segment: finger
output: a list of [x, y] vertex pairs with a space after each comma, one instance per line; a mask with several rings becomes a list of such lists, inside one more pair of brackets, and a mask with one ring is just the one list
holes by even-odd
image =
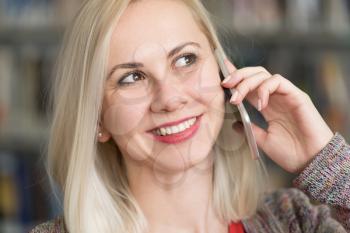
[[262, 101], [262, 109], [264, 109], [268, 104], [270, 95], [271, 95], [276, 92], [280, 94], [291, 94], [293, 90], [292, 89], [292, 85], [289, 80], [285, 79], [285, 78], [278, 74], [274, 74], [276, 75], [271, 76], [271, 78], [264, 80], [258, 88], [257, 92]]
[[231, 73], [232, 73], [238, 69], [230, 62], [231, 61], [226, 58], [224, 61], [225, 64], [230, 74]]
[[[264, 72], [260, 72], [246, 79], [237, 85], [235, 89], [236, 91], [232, 96], [230, 100], [231, 103], [236, 104], [240, 103], [246, 96], [248, 93], [254, 90], [258, 87], [259, 87], [261, 83], [270, 77], [269, 73]], [[257, 109], [258, 107], [258, 102], [254, 104], [253, 104]], [[260, 100], [262, 96], [259, 96]]]
[[232, 88], [244, 79], [258, 73], [263, 72], [267, 73], [270, 77], [272, 75], [263, 67], [259, 66], [257, 67], [247, 67], [240, 69], [236, 70], [233, 72], [231, 73], [230, 71], [230, 76], [222, 82], [222, 85], [227, 88]]

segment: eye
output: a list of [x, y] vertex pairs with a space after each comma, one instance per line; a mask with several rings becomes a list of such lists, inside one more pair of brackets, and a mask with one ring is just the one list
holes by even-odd
[[137, 81], [145, 79], [145, 75], [141, 72], [130, 72], [123, 76], [118, 82], [119, 85], [123, 86], [127, 85], [131, 85]]
[[198, 57], [194, 54], [186, 54], [181, 56], [177, 59], [176, 60], [174, 65], [176, 66], [174, 67], [181, 67], [179, 68], [189, 66], [196, 62], [197, 58]]

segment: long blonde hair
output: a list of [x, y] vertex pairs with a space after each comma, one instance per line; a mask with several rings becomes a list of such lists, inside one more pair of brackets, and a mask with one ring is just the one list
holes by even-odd
[[[98, 143], [96, 138], [101, 109], [106, 72], [106, 68], [112, 31], [124, 11], [134, 0], [89, 0], [84, 3], [66, 34], [56, 67], [53, 95], [53, 119], [48, 149], [48, 172], [53, 183], [57, 183], [62, 190], [64, 197], [64, 216], [68, 231], [72, 233], [79, 232], [123, 232], [138, 233], [145, 232], [147, 225], [146, 219], [129, 189], [123, 160], [117, 147], [113, 142], [103, 143]], [[222, 129], [214, 146], [215, 154], [213, 181], [213, 200], [216, 211], [225, 221], [238, 220], [248, 218], [256, 212], [264, 186], [262, 163], [251, 159], [249, 148], [243, 136], [233, 135], [241, 144], [233, 144], [231, 124], [234, 118], [225, 119]], [[198, 25], [209, 41], [213, 49], [218, 48], [223, 51], [214, 28], [210, 20], [209, 15], [199, 0], [182, 0], [191, 11]]]

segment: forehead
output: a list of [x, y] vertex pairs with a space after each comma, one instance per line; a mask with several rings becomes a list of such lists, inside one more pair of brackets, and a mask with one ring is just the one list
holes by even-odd
[[123, 56], [134, 53], [137, 48], [146, 44], [156, 44], [168, 51], [181, 43], [191, 41], [201, 43], [206, 43], [206, 37], [201, 31], [193, 17], [191, 12], [186, 5], [179, 0], [142, 0], [131, 4], [122, 15], [113, 32], [111, 44], [111, 50], [115, 59], [117, 59], [118, 55]]

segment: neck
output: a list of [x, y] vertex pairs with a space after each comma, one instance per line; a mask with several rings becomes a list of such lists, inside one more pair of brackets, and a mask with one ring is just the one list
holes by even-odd
[[197, 233], [212, 232], [227, 233], [228, 224], [220, 220], [215, 213], [212, 200], [213, 182], [212, 184], [213, 172], [212, 159], [209, 155], [206, 160], [198, 164], [180, 172], [176, 172], [169, 174], [154, 171], [151, 166], [140, 165], [127, 160], [128, 179], [131, 191], [149, 222], [150, 232], [188, 232]]

